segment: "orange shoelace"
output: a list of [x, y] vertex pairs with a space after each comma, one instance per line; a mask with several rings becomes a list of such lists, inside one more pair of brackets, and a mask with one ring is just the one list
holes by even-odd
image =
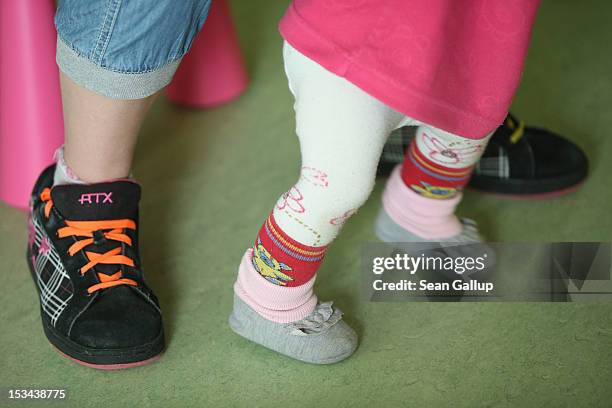
[[[72, 256], [89, 245], [94, 244], [94, 233], [98, 231], [105, 231], [101, 234], [107, 239], [121, 242], [131, 246], [132, 242], [131, 238], [122, 231], [126, 229], [136, 230], [136, 223], [129, 219], [120, 219], [116, 220], [92, 221], [65, 221], [67, 226], [58, 229], [58, 236], [62, 238], [70, 236], [87, 237], [77, 241], [70, 246], [68, 250], [69, 255]], [[85, 251], [89, 262], [80, 269], [81, 276], [98, 264], [120, 264], [134, 267], [134, 261], [130, 258], [121, 254], [123, 248], [117, 247], [104, 253]], [[121, 270], [111, 275], [97, 273], [100, 283], [90, 286], [87, 290], [90, 294], [101, 289], [119, 285], [128, 285], [137, 286], [137, 282], [131, 279], [123, 278]], [[44, 210], [45, 215], [48, 219], [53, 204], [50, 188], [45, 188], [40, 195], [41, 200], [46, 203]]]

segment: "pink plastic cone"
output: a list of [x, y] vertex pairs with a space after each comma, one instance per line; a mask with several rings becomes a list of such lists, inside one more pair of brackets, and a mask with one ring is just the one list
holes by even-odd
[[248, 80], [231, 16], [226, 0], [216, 0], [212, 2], [207, 20], [203, 28], [194, 41], [191, 49], [182, 61], [172, 82], [166, 89], [167, 96], [175, 103], [193, 107], [213, 107], [230, 101], [239, 96], [246, 88]]
[[0, 199], [15, 207], [24, 208], [28, 206], [29, 196], [34, 182], [43, 168], [52, 162], [53, 151], [63, 142], [63, 125], [58, 70], [55, 61], [56, 35], [53, 24], [54, 7], [52, 0], [0, 0]]

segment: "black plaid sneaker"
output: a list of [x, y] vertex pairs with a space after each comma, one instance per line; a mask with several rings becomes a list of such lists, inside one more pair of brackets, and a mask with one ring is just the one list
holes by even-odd
[[[553, 196], [565, 194], [576, 190], [586, 178], [588, 174], [588, 160], [585, 154], [577, 145], [557, 134], [545, 129], [528, 126], [509, 113], [504, 122], [492, 136], [481, 158], [475, 167], [474, 172], [468, 186], [473, 189], [490, 193], [520, 196]], [[404, 127], [392, 133], [384, 148], [377, 173], [381, 176], [387, 176], [397, 164], [403, 162], [404, 154], [414, 135], [414, 128]]]
[[85, 185], [60, 185], [52, 187], [55, 166], [50, 166], [41, 174], [33, 190], [30, 208], [27, 260], [40, 295], [43, 329], [48, 339], [60, 352], [78, 363], [94, 368], [107, 369], [126, 368], [145, 364], [158, 358], [164, 350], [164, 336], [161, 314], [156, 297], [144, 282], [139, 258], [137, 229], [140, 188], [138, 184], [127, 180]]

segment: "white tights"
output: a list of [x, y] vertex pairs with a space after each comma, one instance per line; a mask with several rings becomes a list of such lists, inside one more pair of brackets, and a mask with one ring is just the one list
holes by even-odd
[[[300, 143], [302, 158], [302, 166], [299, 181], [279, 199], [274, 209], [275, 220], [284, 232], [300, 243], [311, 246], [324, 246], [331, 242], [338, 233], [343, 224], [368, 198], [374, 185], [377, 165], [386, 139], [393, 130], [403, 126], [418, 126], [435, 134], [442, 139], [451, 141], [460, 139], [462, 143], [471, 143], [468, 139], [428, 126], [394, 110], [346, 80], [328, 71], [296, 50], [285, 42], [283, 52], [285, 69], [291, 91], [295, 97], [296, 129]], [[478, 160], [478, 154], [468, 160], [474, 162]]]

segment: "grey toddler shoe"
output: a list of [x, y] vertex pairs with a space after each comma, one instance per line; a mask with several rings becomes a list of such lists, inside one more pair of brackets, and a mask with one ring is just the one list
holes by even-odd
[[305, 362], [315, 364], [333, 364], [348, 358], [357, 348], [358, 340], [356, 332], [342, 320], [342, 312], [337, 308], [332, 307], [332, 302], [318, 303], [314, 311], [308, 316], [296, 322], [282, 324], [274, 322], [264, 318], [238, 297], [234, 294], [234, 307], [229, 319], [229, 324], [232, 330], [239, 335], [258, 344], [292, 358]]
[[[418, 255], [422, 250], [431, 253], [437, 251], [444, 255], [455, 258], [464, 257], [483, 257], [487, 259], [485, 270], [477, 274], [482, 277], [490, 273], [496, 262], [495, 251], [483, 241], [475, 221], [467, 218], [461, 218], [462, 230], [459, 234], [449, 238], [433, 240], [424, 239], [408, 231], [394, 221], [382, 205], [375, 223], [375, 233], [380, 240], [387, 243], [393, 243], [399, 249], [407, 251], [414, 255]], [[461, 274], [449, 273], [442, 270], [443, 274], [450, 278], [460, 277], [464, 280], [469, 280], [477, 275], [469, 272]]]

